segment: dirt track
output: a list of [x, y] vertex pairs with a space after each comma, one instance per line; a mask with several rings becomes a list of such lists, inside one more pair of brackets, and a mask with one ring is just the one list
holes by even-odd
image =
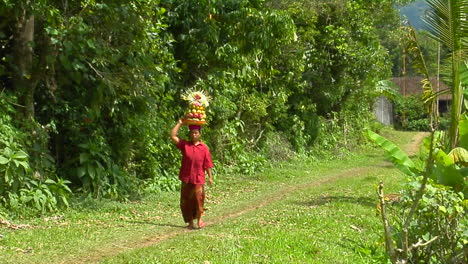
[[[316, 186], [333, 182], [341, 179], [353, 177], [356, 175], [360, 175], [373, 169], [372, 167], [357, 167], [328, 176], [321, 180], [299, 185], [286, 186], [281, 190], [273, 195], [269, 193], [264, 195], [261, 203], [252, 204], [237, 211], [233, 212], [210, 219], [206, 226], [216, 225], [227, 220], [235, 218], [252, 211], [266, 206], [281, 200], [285, 197], [296, 191], [309, 188]], [[166, 234], [143, 237], [137, 241], [117, 241], [111, 245], [106, 245], [100, 248], [87, 252], [87, 255], [61, 261], [60, 263], [96, 263], [106, 257], [115, 256], [123, 252], [137, 249], [147, 247], [186, 233], [195, 231], [179, 228]], [[427, 133], [418, 133], [404, 149], [408, 155], [413, 155], [417, 153], [420, 144], [424, 137], [427, 136]]]

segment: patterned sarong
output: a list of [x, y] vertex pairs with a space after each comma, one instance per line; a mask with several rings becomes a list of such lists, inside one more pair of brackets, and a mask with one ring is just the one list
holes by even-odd
[[204, 202], [205, 198], [204, 185], [202, 184], [196, 184], [186, 183], [182, 182], [181, 187], [180, 206], [185, 223], [189, 223], [195, 219], [199, 219], [202, 215], [204, 211]]

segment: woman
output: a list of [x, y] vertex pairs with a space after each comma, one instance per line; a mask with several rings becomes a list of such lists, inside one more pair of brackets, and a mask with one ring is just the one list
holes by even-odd
[[187, 228], [190, 229], [194, 229], [194, 221], [196, 218], [198, 228], [202, 228], [207, 224], [201, 220], [204, 212], [204, 204], [205, 194], [204, 190], [205, 178], [205, 170], [209, 177], [208, 182], [212, 186], [213, 180], [211, 168], [214, 167], [209, 149], [201, 140], [200, 126], [189, 125], [190, 133], [190, 141], [188, 141], [181, 139], [177, 136], [179, 128], [184, 123], [180, 119], [171, 132], [171, 139], [182, 152], [182, 163], [179, 175], [179, 179], [181, 180], [181, 187], [180, 206], [185, 223], [188, 223]]

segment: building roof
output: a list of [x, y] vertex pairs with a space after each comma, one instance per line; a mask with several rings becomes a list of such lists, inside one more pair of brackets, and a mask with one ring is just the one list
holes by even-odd
[[[423, 78], [421, 77], [396, 77], [391, 79], [396, 85], [400, 87], [401, 94], [405, 96], [418, 94], [422, 94], [422, 86], [421, 82]], [[444, 100], [451, 100], [452, 97], [450, 93], [444, 94], [439, 97], [439, 99]], [[441, 81], [439, 81], [439, 91], [449, 89], [447, 85]], [[437, 81], [436, 77], [431, 77], [430, 80], [432, 85], [435, 91], [437, 88]]]

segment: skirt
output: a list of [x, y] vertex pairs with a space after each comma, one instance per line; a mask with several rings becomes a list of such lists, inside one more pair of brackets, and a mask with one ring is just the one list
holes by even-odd
[[181, 187], [180, 206], [182, 213], [183, 218], [185, 223], [190, 223], [195, 219], [199, 219], [203, 215], [204, 211], [204, 203], [205, 197], [204, 184], [196, 184], [186, 183], [182, 182]]

